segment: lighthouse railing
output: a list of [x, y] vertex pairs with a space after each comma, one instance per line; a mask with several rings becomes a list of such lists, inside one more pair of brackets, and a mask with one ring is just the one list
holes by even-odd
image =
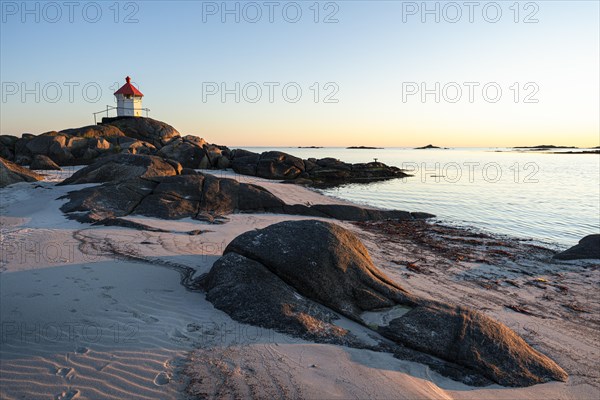
[[145, 111], [147, 117], [150, 110], [151, 109], [145, 108], [138, 109], [131, 107], [119, 107], [111, 106], [107, 105], [105, 110], [103, 110], [96, 112], [92, 113], [94, 118], [94, 124], [98, 124], [97, 119], [97, 115], [106, 113], [106, 117], [109, 117], [109, 112], [116, 109], [117, 115], [119, 110], [125, 111], [126, 110], [131, 110], [133, 111], [138, 110]]

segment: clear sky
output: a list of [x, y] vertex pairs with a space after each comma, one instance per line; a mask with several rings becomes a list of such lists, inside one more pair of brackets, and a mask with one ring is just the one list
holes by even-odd
[[507, 146], [546, 144], [588, 146], [600, 146], [599, 61], [599, 1], [593, 1], [477, 2], [472, 8], [463, 2], [427, 2], [425, 11], [422, 2], [381, 1], [293, 2], [212, 2], [190, 1], [81, 2], [63, 3], [2, 1], [0, 38], [1, 134], [39, 133], [94, 123], [92, 113], [115, 103], [113, 94], [128, 74], [144, 95], [144, 107], [151, 109], [149, 116], [170, 123], [183, 134], [195, 134], [211, 142], [233, 146], [363, 145], [382, 146], [411, 146], [431, 143], [443, 146]]

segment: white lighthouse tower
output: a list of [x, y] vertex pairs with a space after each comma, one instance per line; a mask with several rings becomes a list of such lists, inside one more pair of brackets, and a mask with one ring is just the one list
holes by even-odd
[[142, 115], [142, 100], [143, 94], [130, 83], [131, 78], [127, 75], [125, 84], [113, 94], [117, 97], [117, 116], [131, 116], [138, 117]]

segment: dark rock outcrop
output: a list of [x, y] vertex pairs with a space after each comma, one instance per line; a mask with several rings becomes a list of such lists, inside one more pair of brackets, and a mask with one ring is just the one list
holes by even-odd
[[30, 167], [31, 170], [61, 170], [60, 166], [59, 166], [48, 157], [44, 155], [38, 154], [33, 157]]
[[266, 268], [263, 264], [235, 253], [229, 253], [219, 259], [204, 280], [204, 285], [207, 290], [207, 299], [213, 303], [215, 307], [226, 312], [237, 321], [256, 325], [316, 341], [350, 345], [358, 341], [346, 330], [332, 323], [338, 317], [328, 309], [300, 295], [290, 286]]
[[250, 184], [240, 183], [232, 179], [227, 179], [217, 178], [211, 175], [206, 175], [203, 190], [200, 211], [202, 213], [221, 215], [232, 213], [236, 211], [245, 212], [249, 211], [258, 212], [266, 212], [281, 209], [284, 204], [282, 200], [272, 194], [267, 190], [259, 186]]
[[246, 232], [233, 240], [225, 249], [224, 254], [233, 252], [261, 263], [300, 293], [356, 321], [361, 321], [361, 312], [388, 307], [398, 303], [413, 304], [412, 296], [404, 289], [390, 280], [373, 265], [367, 250], [357, 237], [347, 230], [331, 223], [313, 220], [288, 221], [272, 225], [264, 229]]
[[299, 184], [312, 185], [335, 185], [352, 182], [368, 182], [409, 176], [400, 169], [377, 162], [350, 164], [333, 158], [313, 159], [305, 160], [280, 151], [267, 151], [259, 154], [241, 149], [231, 150], [225, 146], [207, 143], [204, 139], [192, 135], [182, 136], [170, 125], [150, 118], [138, 117], [115, 117], [103, 118], [100, 124], [49, 132], [39, 135], [23, 134], [21, 138], [7, 135], [0, 136], [0, 155], [20, 165], [29, 165], [35, 155], [44, 155], [60, 166], [69, 165], [88, 165], [107, 155], [120, 153], [148, 155], [156, 155], [180, 163], [183, 167], [191, 169], [232, 169], [239, 174], [262, 177], [267, 179], [286, 180]]
[[158, 153], [161, 156], [175, 160], [181, 163], [184, 168], [190, 168], [195, 169], [200, 168], [200, 163], [202, 159], [206, 154], [203, 149], [203, 145], [207, 143], [202, 139], [189, 135], [184, 137], [177, 137], [173, 139], [160, 149]]
[[233, 159], [231, 165], [232, 168], [235, 172], [243, 175], [256, 176], [257, 172], [257, 165], [260, 158], [260, 154], [241, 149], [236, 149], [233, 153]]
[[67, 142], [67, 136], [54, 132], [49, 132], [33, 138], [26, 143], [26, 147], [31, 155], [35, 155], [39, 154], [48, 156], [53, 161], [61, 165], [69, 164], [73, 159], [74, 157], [66, 146]]
[[31, 152], [27, 147], [28, 141], [35, 137], [35, 135], [27, 134], [23, 134], [21, 138], [18, 138], [14, 144], [14, 160], [13, 160], [16, 164], [23, 165], [29, 165], [33, 156]]
[[137, 154], [144, 155], [156, 155], [157, 151], [156, 147], [150, 143], [143, 141], [127, 137], [119, 138], [113, 141], [114, 146], [117, 151], [121, 153]]
[[[502, 385], [511, 386], [526, 386], [553, 380], [566, 380], [567, 374], [550, 359], [531, 348], [525, 341], [507, 327], [476, 311], [420, 298], [412, 294], [394, 282], [374, 266], [365, 247], [351, 232], [328, 222], [310, 220], [306, 221], [287, 221], [242, 234], [228, 245], [223, 256], [216, 264], [216, 269], [208, 274], [205, 284], [209, 300], [235, 318], [247, 323], [262, 324], [269, 323], [276, 327], [284, 322], [274, 323], [269, 321], [281, 315], [289, 298], [283, 292], [281, 281], [307, 299], [324, 305], [375, 330], [399, 344], [437, 357], [465, 368]], [[402, 307], [405, 311], [387, 325], [368, 324], [363, 318], [364, 311], [377, 312], [390, 307]], [[262, 288], [259, 281], [253, 281], [254, 274], [280, 289], [266, 298], [257, 294], [253, 297], [230, 291], [247, 290], [253, 283]], [[245, 307], [262, 312], [267, 315], [246, 314], [236, 309]]]
[[0, 187], [4, 187], [15, 183], [24, 182], [32, 182], [41, 180], [44, 177], [26, 168], [20, 166], [5, 159], [0, 158]]
[[188, 135], [184, 137], [176, 137], [163, 146], [157, 154], [180, 162], [185, 168], [196, 169], [225, 169], [230, 167], [231, 159], [231, 150], [225, 146], [221, 146], [213, 144], [209, 144], [203, 139], [192, 135]]
[[147, 196], [142, 199], [134, 210], [129, 211], [138, 214], [166, 219], [179, 219], [189, 217], [193, 218], [197, 216], [202, 196], [202, 190], [204, 182], [204, 176], [200, 175], [183, 175], [162, 179], [156, 179], [151, 183], [155, 185], [154, 190]]
[[211, 221], [218, 217], [235, 212], [263, 212], [273, 209], [281, 209], [283, 202], [263, 188], [229, 179], [222, 179], [197, 173], [187, 175], [146, 177], [142, 179], [138, 178], [124, 181], [113, 181], [102, 185], [71, 192], [66, 197], [70, 200], [61, 209], [64, 213], [85, 212], [85, 214], [75, 214], [76, 218], [81, 221], [95, 221], [111, 217], [118, 217], [135, 214], [166, 219], [194, 218]]
[[479, 312], [463, 307], [450, 305], [438, 302], [424, 302], [399, 318], [393, 319], [388, 326], [379, 328], [380, 333], [392, 340], [417, 350], [428, 353], [479, 372], [488, 378], [504, 386], [528, 386], [553, 380], [565, 381], [568, 376], [555, 362], [535, 350], [511, 329]]
[[148, 180], [138, 178], [121, 182], [117, 181], [101, 185], [70, 192], [65, 197], [70, 200], [60, 208], [64, 213], [76, 213], [74, 218], [81, 222], [95, 222], [129, 215], [141, 201], [153, 191], [157, 184]]
[[141, 117], [115, 117], [113, 118], [103, 118], [100, 126], [112, 126], [117, 128], [127, 136], [133, 138], [148, 142], [159, 149], [173, 138], [180, 136], [179, 132], [170, 125], [163, 122], [149, 118]]
[[110, 125], [91, 125], [78, 128], [67, 129], [60, 131], [60, 133], [69, 136], [73, 137], [90, 138], [105, 138], [122, 137], [126, 136], [120, 129], [114, 126]]
[[305, 169], [303, 160], [297, 157], [278, 151], [269, 151], [261, 154], [261, 155], [256, 165], [256, 176], [269, 179], [296, 179]]
[[29, 165], [35, 155], [45, 155], [59, 166], [89, 164], [108, 154], [123, 153], [152, 155], [167, 142], [179, 136], [178, 132], [168, 124], [147, 118], [137, 117], [127, 117], [123, 118], [107, 118], [104, 124], [86, 126], [79, 128], [66, 129], [59, 132], [52, 131], [38, 135], [24, 134], [19, 138], [6, 135], [0, 136], [0, 155], [4, 155], [8, 159], [22, 165]]
[[239, 174], [257, 176], [268, 179], [308, 181], [314, 184], [335, 184], [351, 182], [370, 182], [378, 180], [407, 177], [408, 175], [398, 168], [389, 166], [379, 162], [349, 164], [333, 158], [316, 159], [312, 158], [304, 160], [282, 152], [272, 151], [259, 154], [239, 149], [232, 152], [233, 158], [231, 165], [232, 169]]
[[103, 155], [110, 154], [114, 151], [112, 144], [109, 140], [115, 140], [123, 136], [110, 137], [107, 139], [103, 137], [92, 137], [73, 136], [68, 138], [68, 141], [66, 147], [72, 153], [73, 158], [69, 164], [89, 164], [95, 161], [99, 157]]
[[[239, 212], [262, 212], [309, 216], [355, 221], [364, 221], [394, 219], [409, 220], [423, 218], [429, 216], [417, 215], [402, 211], [365, 209], [356, 206], [328, 204], [308, 206], [300, 204], [289, 205], [262, 187], [250, 184], [240, 183], [235, 180], [206, 175], [190, 169], [182, 170], [185, 174], [175, 175], [166, 162], [157, 157], [126, 155], [122, 154], [101, 159], [95, 163], [77, 172], [71, 177], [62, 182], [61, 185], [84, 183], [107, 182], [103, 185], [71, 192], [66, 196], [73, 201], [63, 208], [63, 212], [86, 211], [88, 214], [77, 216], [81, 221], [96, 220], [98, 216], [122, 216], [132, 214], [138, 214], [166, 219], [177, 219], [189, 217], [213, 222], [228, 214]], [[128, 192], [128, 201], [121, 203], [121, 198], [113, 193], [124, 190]], [[139, 193], [138, 197], [130, 192]]]
[[9, 135], [0, 135], [0, 157], [1, 157], [9, 161], [14, 161], [15, 153], [15, 145], [19, 138], [15, 136]]
[[240, 183], [234, 180], [217, 178], [211, 175], [196, 174], [198, 175], [185, 175], [157, 180], [158, 184], [151, 195], [143, 199], [133, 213], [167, 219], [177, 219], [187, 217], [211, 220], [218, 216], [222, 216], [236, 212], [264, 212], [276, 208], [282, 208], [283, 202], [266, 190], [255, 185]]
[[48, 132], [37, 136], [26, 134], [11, 143], [0, 145], [0, 150], [7, 155], [10, 155], [15, 162], [24, 165], [30, 164], [36, 155], [41, 155], [49, 158], [55, 163], [62, 166], [66, 165], [89, 164], [99, 157], [114, 150], [111, 141], [119, 137], [124, 137], [123, 133], [112, 127], [108, 129], [95, 129], [95, 126], [66, 130], [59, 132]]
[[61, 135], [54, 131], [52, 132], [48, 132], [34, 137], [27, 142], [26, 146], [29, 151], [33, 154], [47, 154], [52, 146], [61, 147], [65, 147], [67, 138], [65, 135]]
[[594, 234], [583, 237], [578, 244], [564, 251], [553, 256], [553, 258], [561, 260], [593, 259], [600, 259], [600, 234]]
[[90, 183], [98, 183], [114, 181], [123, 181], [135, 178], [145, 178], [163, 176], [172, 176], [181, 173], [181, 166], [174, 161], [163, 159], [159, 157], [146, 155], [122, 154], [119, 154], [101, 158], [92, 164], [78, 171], [58, 185], [64, 185]]

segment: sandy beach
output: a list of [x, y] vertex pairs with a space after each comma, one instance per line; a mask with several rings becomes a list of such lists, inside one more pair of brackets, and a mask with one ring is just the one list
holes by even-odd
[[[599, 352], [599, 265], [588, 261], [557, 262], [550, 259], [551, 251], [505, 238], [479, 237], [472, 232], [435, 225], [416, 236], [399, 226], [397, 235], [376, 223], [352, 223], [335, 221], [360, 236], [377, 266], [389, 276], [422, 296], [468, 305], [508, 325], [536, 349], [556, 360], [570, 375], [566, 383], [553, 382], [525, 388], [506, 388], [496, 385], [480, 388], [470, 387], [437, 374], [424, 365], [398, 359], [387, 353], [309, 342], [263, 328], [237, 323], [206, 300], [204, 293], [184, 283], [208, 271], [230, 241], [243, 232], [282, 221], [307, 217], [271, 214], [231, 214], [225, 224], [208, 224], [189, 219], [169, 221], [145, 217], [127, 218], [168, 232], [88, 225], [69, 220], [59, 209], [65, 200], [56, 200], [74, 187], [55, 185], [71, 172], [51, 172], [43, 182], [21, 183], [0, 190], [2, 249], [0, 277], [2, 339], [0, 354], [0, 393], [2, 398], [109, 399], [254, 398], [549, 399], [595, 399], [600, 395]], [[219, 171], [215, 174], [262, 186], [291, 204], [342, 202], [302, 187]], [[375, 333], [341, 316], [338, 324], [366, 340]], [[439, 252], [434, 243], [449, 243], [454, 252]], [[492, 239], [496, 250], [507, 245], [508, 253], [490, 252]]]

